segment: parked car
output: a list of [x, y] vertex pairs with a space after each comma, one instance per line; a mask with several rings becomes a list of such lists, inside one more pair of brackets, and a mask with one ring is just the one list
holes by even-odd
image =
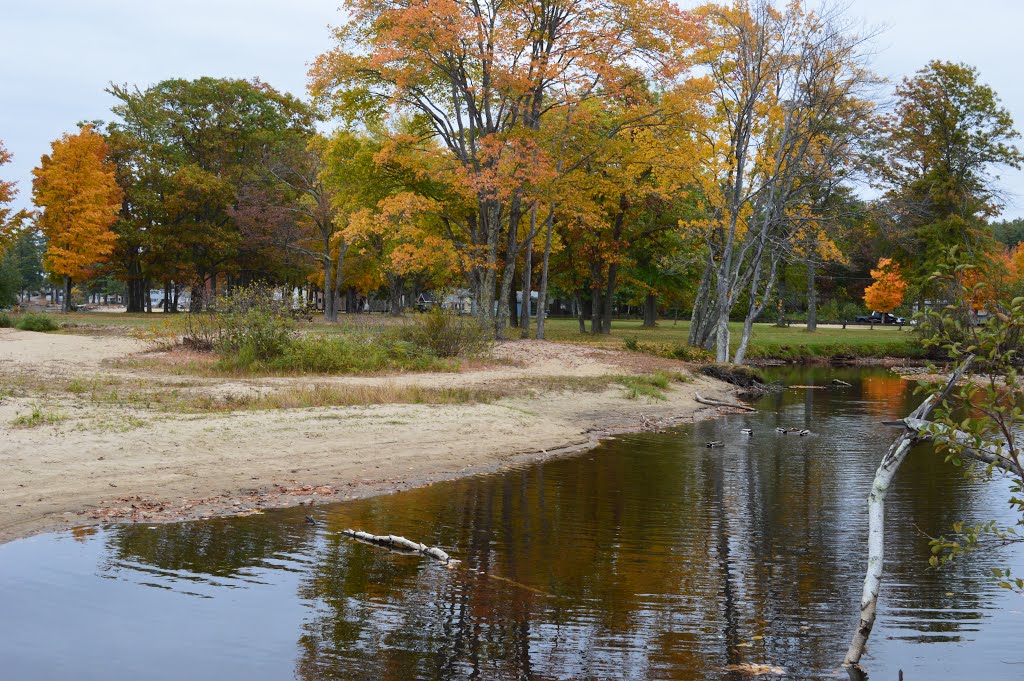
[[896, 316], [891, 313], [881, 313], [876, 311], [868, 315], [858, 316], [855, 321], [858, 323], [890, 324], [897, 325], [902, 325], [907, 323], [906, 318]]

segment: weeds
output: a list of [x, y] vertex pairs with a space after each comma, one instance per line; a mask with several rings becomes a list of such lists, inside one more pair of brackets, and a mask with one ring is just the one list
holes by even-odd
[[658, 371], [652, 374], [619, 377], [616, 382], [624, 386], [630, 399], [637, 399], [641, 397], [657, 400], [665, 400], [665, 393], [673, 382], [686, 382], [690, 380], [689, 376], [673, 372]]
[[359, 406], [373, 404], [459, 404], [488, 403], [505, 395], [501, 391], [478, 388], [428, 388], [420, 386], [401, 386], [395, 385], [373, 386], [360, 385], [352, 386], [313, 385], [285, 389], [267, 393], [254, 392], [250, 394], [216, 397], [209, 395], [197, 395], [184, 399], [179, 406], [181, 410], [198, 412], [248, 410], [294, 409], [321, 407]]
[[11, 425], [15, 427], [26, 428], [32, 428], [45, 425], [55, 425], [66, 419], [65, 413], [54, 410], [49, 410], [39, 403], [32, 405], [31, 413], [20, 415], [11, 421]]

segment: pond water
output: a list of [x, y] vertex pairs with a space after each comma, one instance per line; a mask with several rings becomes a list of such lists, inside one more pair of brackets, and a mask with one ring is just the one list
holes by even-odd
[[[845, 678], [839, 666], [854, 625], [865, 560], [866, 495], [876, 463], [895, 434], [878, 422], [905, 415], [917, 402], [906, 384], [882, 370], [801, 369], [776, 372], [790, 385], [826, 384], [835, 376], [855, 384], [843, 390], [790, 389], [764, 399], [757, 414], [709, 420], [666, 433], [623, 436], [582, 455], [391, 495], [317, 508], [318, 526], [305, 523], [306, 508], [186, 524], [116, 526], [35, 537], [0, 546], [0, 678], [14, 680], [227, 679], [741, 679], [728, 665], [762, 664], [785, 669], [789, 679]], [[993, 565], [1024, 567], [1021, 553], [977, 556], [937, 573], [927, 568], [927, 535], [944, 532], [954, 520], [1009, 519], [1006, 485], [976, 483], [921, 448], [901, 470], [888, 505], [888, 558], [879, 617], [864, 663], [873, 680], [948, 678], [1019, 679], [1024, 673], [1024, 599], [996, 587], [986, 576]], [[347, 527], [404, 536], [446, 549], [463, 563], [453, 569], [351, 541], [339, 533]], [[811, 436], [778, 435], [776, 426], [809, 428]], [[726, 446], [708, 450], [707, 440], [722, 440]]]

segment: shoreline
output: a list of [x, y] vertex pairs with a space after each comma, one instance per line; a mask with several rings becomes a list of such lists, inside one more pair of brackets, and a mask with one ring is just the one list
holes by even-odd
[[0, 524], [0, 545], [39, 535], [68, 531], [76, 528], [120, 524], [161, 524], [253, 515], [269, 510], [304, 506], [311, 507], [381, 496], [472, 476], [493, 474], [509, 469], [582, 454], [617, 436], [641, 432], [654, 432], [732, 413], [730, 409], [710, 407], [694, 403], [694, 410], [688, 414], [658, 418], [656, 425], [637, 424], [589, 431], [581, 438], [541, 449], [489, 454], [484, 461], [460, 468], [443, 468], [439, 470], [423, 470], [384, 479], [358, 479], [339, 482], [324, 480], [331, 474], [310, 475], [314, 482], [294, 480], [290, 484], [276, 483], [199, 498], [164, 499], [136, 494], [105, 501], [91, 507], [85, 499], [77, 504], [73, 498], [65, 501], [71, 508], [47, 512]]
[[[144, 408], [136, 401], [113, 403], [53, 389], [41, 397], [29, 391], [0, 399], [0, 421], [6, 428], [0, 447], [0, 543], [50, 531], [115, 522], [157, 523], [256, 513], [264, 509], [338, 502], [393, 492], [586, 451], [615, 435], [678, 425], [728, 412], [696, 403], [694, 393], [730, 399], [734, 386], [693, 374], [685, 363], [557, 343], [514, 341], [496, 347], [495, 357], [507, 363], [456, 373], [365, 377], [310, 377], [182, 381], [180, 376], [162, 376], [117, 368], [119, 359], [147, 352], [144, 345], [132, 340], [84, 336], [60, 336], [7, 332], [0, 344], [0, 377], [9, 385], [59, 385], [87, 381], [123, 381], [114, 389], [127, 390], [140, 379], [152, 390], [190, 390], [216, 396], [229, 391], [264, 392], [317, 384], [343, 389], [371, 384], [386, 388], [413, 384], [446, 387], [482, 387], [504, 385], [527, 377], [544, 379], [545, 385], [491, 401], [456, 404], [379, 404], [197, 413], [178, 413]], [[685, 382], [673, 382], [660, 400], [631, 394], [612, 377], [657, 370], [687, 373]], [[61, 415], [60, 419], [30, 427], [12, 426], [34, 409]], [[71, 346], [77, 361], [66, 362]]]

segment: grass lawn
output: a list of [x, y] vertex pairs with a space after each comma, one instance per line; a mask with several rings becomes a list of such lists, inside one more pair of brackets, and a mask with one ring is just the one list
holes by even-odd
[[[911, 327], [877, 327], [820, 328], [814, 333], [807, 332], [804, 326], [778, 327], [773, 324], [754, 324], [748, 355], [751, 359], [808, 359], [853, 356], [858, 357], [923, 357], [923, 350]], [[581, 335], [578, 331], [578, 322], [574, 319], [548, 319], [546, 323], [546, 335], [549, 340], [587, 343], [614, 349], [625, 349], [627, 339], [635, 339], [640, 349], [658, 354], [672, 354], [673, 350], [686, 347], [689, 331], [689, 321], [661, 320], [654, 329], [644, 328], [639, 320], [613, 321], [611, 334], [599, 336]], [[737, 347], [742, 331], [742, 324], [734, 322], [731, 326], [732, 349]]]
[[[748, 355], [750, 359], [809, 360], [837, 357], [923, 357], [924, 351], [911, 328], [851, 326], [847, 329], [822, 328], [811, 334], [801, 325], [781, 328], [769, 323], [755, 325]], [[554, 341], [582, 343], [613, 349], [626, 349], [626, 340], [635, 340], [640, 351], [666, 356], [688, 358], [694, 354], [687, 348], [689, 321], [661, 320], [654, 329], [644, 328], [639, 320], [613, 321], [612, 334], [595, 336], [578, 333], [578, 322], [574, 319], [548, 319], [546, 323], [547, 339]], [[79, 312], [53, 315], [58, 322], [80, 327], [119, 327], [128, 332], [145, 332], [176, 324], [182, 318], [176, 315], [134, 313]], [[311, 325], [301, 324], [300, 328], [321, 332], [334, 333], [353, 328], [372, 328], [403, 323], [402, 320], [380, 314], [341, 316], [339, 324], [328, 324], [318, 317]], [[741, 323], [731, 323], [733, 350], [738, 343], [741, 332]], [[509, 337], [519, 337], [515, 331]]]

